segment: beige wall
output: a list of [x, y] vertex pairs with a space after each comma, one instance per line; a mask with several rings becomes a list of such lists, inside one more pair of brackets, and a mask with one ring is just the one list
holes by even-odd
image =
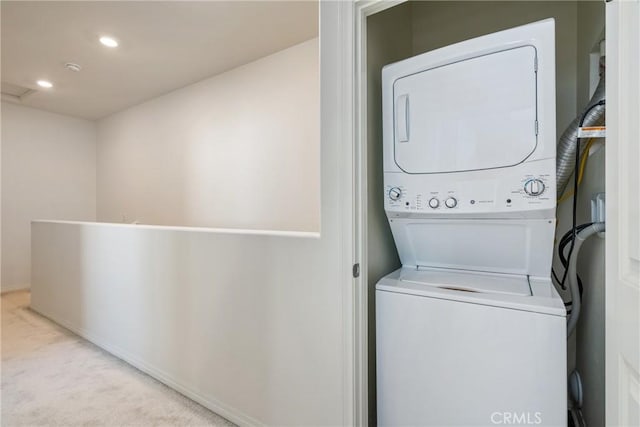
[[92, 122], [3, 102], [2, 107], [2, 260], [2, 291], [30, 287], [30, 221], [36, 219], [83, 220], [94, 221], [96, 217], [96, 184], [95, 165], [96, 147], [95, 124]]
[[319, 173], [319, 104], [318, 39], [313, 39], [230, 71], [168, 94], [101, 120], [98, 125], [98, 220], [108, 222], [139, 222], [147, 224], [229, 228], [318, 231], [320, 222]]

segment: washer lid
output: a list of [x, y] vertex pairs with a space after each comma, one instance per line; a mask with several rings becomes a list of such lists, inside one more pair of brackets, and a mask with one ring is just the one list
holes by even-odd
[[502, 274], [440, 269], [431, 269], [417, 270], [413, 268], [404, 267], [385, 276], [376, 284], [377, 298], [383, 297], [386, 293], [392, 293], [447, 300], [490, 306], [503, 309], [511, 309], [566, 317], [566, 310], [563, 302], [549, 278], [532, 277]]
[[457, 61], [427, 69], [395, 80], [393, 84], [394, 156], [397, 166], [406, 173], [418, 174], [469, 171], [512, 166], [523, 162], [535, 151], [537, 144], [537, 52], [534, 46], [526, 45]]

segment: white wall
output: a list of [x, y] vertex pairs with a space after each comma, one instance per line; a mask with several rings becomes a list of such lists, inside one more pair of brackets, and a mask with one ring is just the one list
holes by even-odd
[[3, 102], [2, 107], [2, 267], [2, 291], [29, 287], [30, 281], [30, 221], [34, 219], [96, 220], [96, 175], [95, 168], [96, 146], [96, 131], [94, 122], [51, 113]]
[[[236, 422], [247, 424], [336, 426], [353, 424], [353, 397], [352, 344], [353, 290], [349, 286], [352, 261], [352, 189], [347, 184], [352, 176], [351, 123], [343, 119], [349, 112], [341, 80], [347, 66], [340, 54], [344, 42], [339, 31], [341, 2], [324, 2], [320, 5], [322, 42], [321, 157], [321, 233], [300, 235], [194, 231], [133, 225], [38, 223], [33, 225], [34, 266], [33, 307], [77, 331]], [[172, 117], [151, 116], [159, 125]]]
[[340, 425], [342, 415], [342, 366], [343, 346], [341, 286], [335, 275], [336, 229], [332, 221], [325, 223], [326, 236], [257, 235], [222, 232], [174, 230], [154, 226], [113, 224], [37, 222], [33, 224], [33, 260], [32, 308], [164, 382], [223, 416], [243, 425]]
[[146, 224], [175, 225], [232, 228], [318, 231], [320, 222], [319, 175], [319, 106], [318, 39], [313, 39], [254, 62], [165, 95], [101, 120], [98, 125], [98, 220], [108, 222], [139, 221]]

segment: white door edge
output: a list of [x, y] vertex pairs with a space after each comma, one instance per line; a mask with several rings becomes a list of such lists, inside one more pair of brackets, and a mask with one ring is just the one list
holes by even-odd
[[607, 426], [623, 426], [640, 425], [640, 250], [638, 240], [640, 233], [640, 206], [638, 165], [640, 161], [639, 138], [640, 130], [640, 33], [638, 26], [640, 19], [640, 0], [615, 0], [607, 3], [606, 10], [607, 95], [606, 114], [607, 137], [605, 146], [606, 152], [606, 247], [605, 320], [606, 324], [605, 361], [605, 416]]
[[343, 21], [346, 28], [345, 34], [352, 35], [344, 41], [344, 49], [349, 49], [354, 60], [354, 65], [350, 73], [344, 76], [345, 91], [349, 90], [354, 96], [352, 112], [354, 127], [351, 147], [353, 154], [353, 195], [354, 207], [352, 219], [353, 223], [353, 243], [354, 263], [360, 263], [360, 276], [353, 279], [354, 291], [353, 308], [355, 328], [354, 339], [354, 384], [354, 425], [366, 427], [369, 423], [369, 400], [375, 396], [369, 396], [368, 365], [368, 283], [367, 266], [368, 262], [367, 249], [367, 213], [365, 208], [367, 204], [367, 158], [366, 154], [367, 124], [367, 18], [373, 14], [378, 13], [405, 2], [406, 0], [377, 1], [373, 0], [358, 0], [347, 2], [352, 8], [351, 16]]

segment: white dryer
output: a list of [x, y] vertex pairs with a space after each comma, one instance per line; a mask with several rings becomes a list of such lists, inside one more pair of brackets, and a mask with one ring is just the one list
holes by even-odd
[[386, 66], [382, 71], [385, 209], [403, 267], [380, 280], [376, 287], [377, 402], [378, 425], [445, 426], [508, 424], [566, 425], [566, 311], [550, 279], [555, 222], [555, 62], [554, 21], [549, 19], [452, 45]]

